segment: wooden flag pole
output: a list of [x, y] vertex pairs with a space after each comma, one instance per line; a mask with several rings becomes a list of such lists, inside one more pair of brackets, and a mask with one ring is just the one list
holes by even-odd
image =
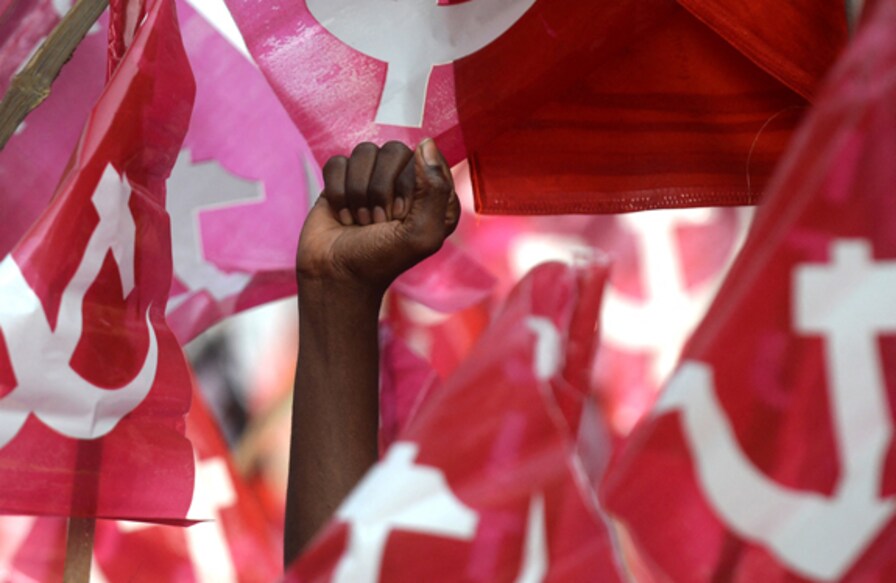
[[50, 92], [50, 87], [64, 65], [71, 57], [75, 49], [108, 5], [108, 0], [79, 0], [44, 41], [26, 65], [13, 79], [0, 104], [0, 151], [4, 147], [11, 136], [30, 112], [46, 99]]
[[81, 518], [71, 517], [68, 521], [63, 583], [89, 583], [93, 551], [95, 526], [96, 522], [94, 518]]
[[845, 4], [847, 17], [847, 21], [850, 37], [854, 36], [860, 15], [862, 11], [864, 0], [845, 0]]

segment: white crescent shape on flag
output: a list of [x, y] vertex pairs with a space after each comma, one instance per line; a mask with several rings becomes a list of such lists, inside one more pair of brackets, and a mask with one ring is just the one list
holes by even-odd
[[326, 30], [353, 49], [387, 64], [387, 75], [375, 121], [380, 124], [422, 128], [428, 82], [433, 67], [451, 62], [479, 51], [500, 37], [534, 5], [535, 0], [473, 0], [453, 5], [439, 5], [436, 0], [367, 0], [360, 2], [353, 0], [306, 0], [308, 10]]
[[896, 512], [896, 498], [881, 499], [880, 492], [886, 455], [894, 433], [877, 344], [879, 334], [896, 334], [896, 312], [892, 308], [892, 298], [896, 297], [896, 261], [873, 261], [870, 245], [865, 241], [840, 240], [832, 244], [831, 265], [804, 264], [796, 267], [794, 291], [795, 329], [808, 335], [823, 335], [829, 379], [828, 385], [841, 471], [833, 497], [787, 487], [768, 478], [755, 467], [741, 448], [732, 427], [716, 395], [713, 370], [702, 362], [684, 361], [657, 402], [654, 415], [678, 410], [688, 446], [696, 463], [698, 482], [722, 521], [741, 536], [768, 546], [777, 558], [798, 574], [826, 581], [840, 580]]
[[58, 433], [77, 439], [92, 439], [103, 436], [114, 428], [120, 420], [143, 401], [151, 389], [158, 368], [158, 343], [148, 307], [144, 315], [148, 338], [148, 348], [139, 372], [125, 386], [112, 390], [101, 389], [71, 369], [70, 363], [83, 331], [83, 306], [85, 294], [97, 278], [109, 251], [118, 265], [123, 289], [134, 289], [135, 224], [128, 203], [132, 192], [111, 165], [107, 165], [91, 199], [100, 218], [75, 273], [62, 294], [55, 329], [51, 327], [40, 300], [29, 285], [11, 254], [0, 263], [0, 323], [17, 386], [0, 400], [0, 449], [13, 439], [31, 412]]

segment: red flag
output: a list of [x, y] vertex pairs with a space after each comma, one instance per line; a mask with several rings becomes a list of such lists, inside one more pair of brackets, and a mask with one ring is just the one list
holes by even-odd
[[[526, 119], [492, 141], [478, 143], [470, 155], [477, 205], [480, 212], [511, 214], [602, 213], [661, 208], [752, 204], [757, 202], [791, 134], [807, 105], [806, 100], [772, 77], [685, 10], [677, 5], [665, 19], [612, 58], [581, 62], [584, 80], [548, 101]], [[844, 20], [842, 6], [829, 3], [810, 10], [828, 14], [834, 12]], [[813, 19], [792, 22], [795, 30], [815, 32]], [[823, 55], [832, 55], [840, 45], [837, 38], [825, 39]], [[478, 129], [464, 127], [465, 137]]]
[[[568, 86], [581, 72], [567, 65], [591, 50], [607, 54], [646, 23], [663, 15], [650, 15], [643, 2], [584, 3], [567, 0], [486, 1], [429, 3], [342, 0], [338, 1], [267, 2], [263, 7], [245, 0], [229, 0], [229, 6], [254, 56], [320, 160], [344, 153], [362, 138], [380, 142], [395, 138], [414, 144], [425, 136], [437, 137], [442, 150], [453, 164], [465, 156], [466, 147], [460, 124], [483, 122], [484, 127], [494, 128], [496, 123], [505, 127], [558, 88]], [[478, 83], [457, 91], [455, 61], [468, 64]], [[666, 0], [650, 0], [649, 7], [667, 4]]]
[[[171, 217], [174, 274], [167, 318], [179, 341], [185, 342], [225, 316], [295, 292], [294, 262], [297, 237], [312, 194], [316, 196], [318, 169], [300, 133], [293, 127], [284, 109], [254, 64], [184, 0], [178, 0], [177, 6], [184, 44], [196, 78], [197, 94], [190, 126], [168, 183], [167, 209]], [[43, 210], [58, 184], [91, 107], [102, 90], [108, 43], [99, 24], [83, 40], [53, 86], [50, 96], [29, 118], [0, 154], [0, 213], [4, 213], [6, 227], [0, 234], [0, 255], [8, 252]], [[30, 12], [18, 13], [20, 29], [31, 31], [30, 39], [56, 20], [55, 13], [30, 4]]]
[[225, 581], [252, 583], [273, 581], [280, 575], [282, 551], [251, 493], [235, 471], [227, 446], [198, 391], [194, 391], [192, 408], [187, 418], [187, 435], [196, 448], [196, 483], [189, 516], [207, 520], [188, 527], [181, 527], [105, 521], [98, 523], [94, 553], [97, 570], [108, 583], [131, 583], [163, 581], [173, 583]]
[[[747, 204], [756, 202], [806, 103], [804, 93], [825, 69], [844, 40], [845, 18], [842, 7], [831, 2], [810, 10], [823, 16], [784, 20], [759, 37], [770, 47], [770, 58], [751, 61], [759, 42], [721, 35], [672, 0], [644, 2], [597, 2], [476, 0], [450, 3], [321, 1], [257, 3], [241, 0], [228, 2], [256, 58], [320, 161], [345, 152], [361, 139], [415, 142], [426, 135], [435, 137], [451, 162], [471, 158], [479, 212], [513, 214], [620, 212], [649, 208]], [[826, 46], [817, 52], [798, 50], [789, 63], [792, 39], [820, 39]], [[730, 25], [735, 32], [749, 31], [753, 20]], [[796, 8], [767, 11], [793, 17]]]
[[180, 38], [172, 1], [152, 0], [128, 50], [92, 112], [68, 172], [48, 209], [0, 264], [0, 420], [0, 511], [5, 513], [113, 517], [154, 520], [180, 519], [187, 513], [192, 489], [192, 448], [183, 435], [183, 418], [189, 406], [190, 377], [183, 353], [164, 320], [164, 309], [171, 280], [170, 242], [164, 205], [165, 183], [188, 125], [195, 88]]
[[[198, 392], [194, 392], [193, 405], [187, 418], [187, 435], [196, 447], [196, 485], [193, 495], [190, 514], [207, 520], [189, 527], [167, 526], [132, 522], [98, 521], [96, 527], [92, 579], [96, 583], [132, 583], [147, 582], [186, 583], [218, 581], [256, 583], [275, 581], [282, 571], [279, 537], [275, 539], [250, 491], [234, 470], [226, 444]], [[62, 518], [2, 517], [0, 521], [0, 581], [61, 581], [64, 564], [66, 521]]]
[[587, 368], [606, 268], [593, 264], [578, 270], [555, 263], [541, 266], [519, 284], [469, 360], [440, 388], [431, 391], [404, 431], [336, 513], [334, 521], [289, 571], [288, 581], [530, 581], [620, 580], [610, 537], [595, 505], [576, 453], [576, 435], [582, 435], [584, 403], [583, 370]]
[[612, 464], [603, 485], [603, 500], [640, 550], [657, 578], [679, 581], [889, 581], [896, 577], [896, 450], [892, 432], [896, 415], [896, 318], [891, 299], [896, 293], [896, 207], [893, 203], [896, 146], [896, 1], [883, 0], [869, 4], [867, 24], [835, 70], [782, 166], [744, 250], [649, 418], [639, 425]]

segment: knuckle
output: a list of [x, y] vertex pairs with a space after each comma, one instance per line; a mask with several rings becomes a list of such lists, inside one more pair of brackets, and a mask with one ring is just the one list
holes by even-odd
[[333, 156], [327, 161], [322, 169], [325, 179], [334, 173], [339, 171], [345, 167], [347, 163], [347, 158], [344, 156]]
[[388, 185], [381, 181], [372, 181], [368, 188], [368, 195], [370, 200], [374, 203], [385, 203], [390, 198], [391, 190]]
[[392, 140], [387, 142], [382, 146], [381, 150], [383, 153], [387, 153], [391, 155], [396, 154], [405, 154], [413, 152], [407, 145], [400, 141]]
[[376, 152], [377, 146], [370, 142], [361, 142], [355, 146], [355, 147], [352, 151], [352, 157], [360, 155], [368, 155]]

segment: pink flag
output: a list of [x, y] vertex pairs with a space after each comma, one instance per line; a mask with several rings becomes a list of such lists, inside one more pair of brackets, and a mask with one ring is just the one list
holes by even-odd
[[[168, 183], [167, 209], [171, 216], [174, 274], [167, 318], [179, 341], [185, 342], [226, 315], [295, 293], [294, 260], [298, 234], [312, 196], [316, 196], [318, 169], [305, 143], [257, 68], [184, 0], [176, 2], [184, 43], [197, 81], [196, 103], [189, 130]], [[82, 41], [72, 60], [65, 66], [47, 101], [31, 114], [0, 155], [0, 206], [3, 210], [6, 228], [0, 234], [0, 253], [8, 252], [46, 205], [57, 184], [88, 113], [103, 87], [107, 42], [99, 26]], [[21, 28], [33, 27], [36, 17], [46, 12], [35, 10], [22, 16]], [[54, 13], [38, 22], [57, 18]]]
[[520, 119], [527, 110], [580, 77], [581, 72], [569, 65], [584, 54], [610, 52], [649, 22], [662, 16], [663, 9], [650, 16], [650, 8], [665, 4], [662, 0], [616, 2], [611, 8], [602, 3], [583, 3], [572, 0], [544, 0], [447, 2], [320, 0], [253, 2], [246, 0], [227, 0], [250, 49], [321, 161], [346, 152], [363, 138], [380, 143], [395, 138], [414, 145], [425, 137], [436, 137], [452, 165], [466, 156], [465, 132], [479, 124], [484, 137]]
[[168, 219], [164, 209], [165, 183], [188, 125], [195, 86], [180, 39], [172, 1], [152, 0], [126, 54], [93, 109], [71, 165], [49, 207], [0, 264], [0, 481], [0, 509], [3, 513], [113, 517], [152, 520], [182, 519], [188, 510], [193, 478], [192, 447], [183, 434], [183, 417], [188, 409], [190, 380], [186, 361], [163, 316], [171, 277]]
[[576, 581], [582, 580], [621, 581], [610, 536], [596, 505], [577, 451], [577, 441], [594, 429], [585, 404], [581, 373], [589, 361], [605, 268], [594, 263], [577, 270], [555, 263], [541, 266], [519, 284], [471, 357], [440, 389], [431, 391], [382, 458], [337, 511], [333, 522], [289, 571], [287, 581], [373, 582], [378, 581]]
[[98, 524], [94, 551], [96, 571], [108, 583], [132, 583], [149, 582], [184, 583], [222, 581], [238, 583], [257, 583], [275, 581], [282, 571], [280, 539], [271, 532], [251, 492], [236, 473], [226, 444], [198, 391], [194, 391], [192, 408], [187, 418], [187, 435], [196, 448], [196, 481], [189, 516], [206, 521], [187, 527], [104, 521]]
[[[418, 142], [423, 136], [435, 137], [451, 164], [470, 158], [479, 212], [494, 214], [616, 213], [655, 208], [753, 204], [757, 201], [818, 80], [846, 38], [843, 7], [828, 2], [816, 11], [776, 7], [777, 3], [733, 11], [735, 22], [723, 22], [730, 12], [712, 2], [664, 0], [635, 1], [509, 0], [430, 1], [402, 0], [328, 0], [276, 1], [226, 0], [255, 58], [321, 162], [335, 154], [345, 155], [360, 140]], [[768, 14], [779, 19], [755, 36], [748, 30]]]
[[891, 581], [896, 575], [896, 446], [893, 429], [896, 414], [896, 314], [892, 300], [896, 292], [896, 208], [893, 189], [896, 174], [896, 2], [881, 0], [866, 5], [866, 24], [832, 74], [782, 166], [741, 255], [650, 416], [638, 426], [612, 464], [603, 485], [603, 500], [658, 579], [677, 581]]
[[[92, 581], [96, 583], [138, 583], [145, 582], [186, 583], [220, 581], [239, 583], [258, 583], [275, 581], [282, 571], [280, 537], [274, 537], [252, 494], [234, 470], [226, 444], [198, 392], [194, 392], [193, 405], [187, 418], [187, 435], [196, 448], [196, 483], [190, 507], [190, 515], [206, 520], [189, 527], [169, 526], [130, 522], [101, 520], [96, 525]], [[61, 581], [65, 555], [65, 518], [1, 517], [0, 522], [0, 581]]]

